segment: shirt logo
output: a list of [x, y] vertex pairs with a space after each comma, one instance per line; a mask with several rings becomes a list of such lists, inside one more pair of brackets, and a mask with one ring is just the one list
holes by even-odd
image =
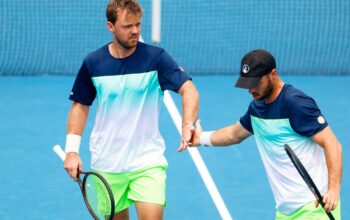
[[317, 119], [318, 123], [321, 124], [325, 124], [325, 122], [326, 122], [324, 117], [320, 115]]
[[179, 67], [179, 70], [182, 72], [184, 72], [184, 69], [181, 67]]
[[250, 69], [249, 65], [245, 64], [242, 66], [242, 71], [245, 75], [246, 74], [248, 73]]

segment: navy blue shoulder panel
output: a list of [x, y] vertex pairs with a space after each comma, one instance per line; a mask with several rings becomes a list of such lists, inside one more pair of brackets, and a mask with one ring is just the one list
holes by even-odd
[[134, 53], [127, 57], [119, 59], [112, 56], [109, 51], [108, 46], [109, 44], [105, 45], [97, 50], [87, 55], [86, 59], [87, 67], [91, 73], [92, 77], [105, 76], [120, 75], [138, 73], [143, 73], [151, 71], [156, 69], [156, 63], [159, 56], [162, 53], [163, 49], [144, 44], [139, 42], [136, 49]]
[[247, 113], [239, 120], [243, 127], [253, 133], [252, 129], [250, 115], [264, 119], [289, 119], [289, 121], [293, 130], [301, 135], [310, 137], [322, 130], [328, 125], [323, 116], [314, 99], [297, 89], [291, 85], [285, 84], [280, 93], [276, 99], [273, 103], [267, 104], [262, 100], [255, 100], [250, 103]]
[[158, 75], [158, 81], [162, 90], [170, 90], [177, 92], [183, 83], [191, 78], [175, 61], [172, 57], [168, 55], [164, 49], [139, 42], [134, 53], [125, 58], [119, 59], [112, 56], [109, 51], [108, 44], [94, 51], [87, 55], [79, 71], [71, 92], [70, 99], [85, 105], [91, 105], [96, 95], [96, 91], [92, 82], [92, 77], [109, 76], [132, 74], [141, 74], [153, 71], [157, 71]]
[[162, 90], [171, 90], [177, 92], [179, 88], [183, 83], [191, 78], [176, 62], [164, 49], [139, 42], [134, 53], [128, 57], [120, 59], [114, 58], [110, 53], [108, 49], [108, 44], [99, 49], [89, 54], [86, 59], [87, 66], [93, 77], [98, 76], [120, 75], [127, 74], [133, 74], [144, 73], [157, 70], [158, 74], [158, 80]]

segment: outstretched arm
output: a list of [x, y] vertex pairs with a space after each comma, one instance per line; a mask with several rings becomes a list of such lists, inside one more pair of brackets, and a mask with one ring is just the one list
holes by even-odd
[[[241, 142], [247, 138], [252, 135], [252, 134], [241, 125], [240, 122], [237, 122], [233, 125], [228, 126], [220, 129], [211, 133], [205, 132], [202, 131], [202, 128], [199, 119], [196, 123], [196, 129], [193, 141], [193, 146], [197, 146], [207, 144], [214, 146], [227, 146], [240, 143]], [[202, 137], [207, 135], [211, 135], [207, 137]]]
[[78, 103], [74, 102], [70, 110], [68, 118], [67, 129], [67, 133], [66, 150], [65, 148], [66, 154], [66, 158], [64, 163], [64, 167], [69, 174], [73, 179], [77, 179], [78, 171], [82, 171], [82, 162], [79, 156], [79, 150], [80, 140], [88, 117], [89, 107]]
[[197, 118], [198, 113], [199, 99], [199, 94], [192, 81], [188, 80], [181, 86], [178, 92], [178, 93], [182, 95], [182, 104], [183, 108], [182, 121], [182, 138], [178, 152], [180, 152], [184, 150], [189, 146], [191, 145], [191, 140], [193, 136], [194, 132], [194, 126], [193, 126]]
[[325, 211], [331, 211], [335, 209], [338, 203], [339, 199], [342, 171], [342, 147], [333, 133], [329, 126], [328, 126], [313, 136], [312, 139], [314, 141], [318, 144], [324, 149], [326, 157], [326, 161], [328, 170], [328, 191], [324, 194], [323, 198], [323, 202], [325, 203]]

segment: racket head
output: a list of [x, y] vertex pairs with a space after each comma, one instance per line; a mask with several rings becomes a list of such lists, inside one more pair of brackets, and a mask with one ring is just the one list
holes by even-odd
[[90, 213], [95, 220], [112, 220], [115, 210], [115, 203], [112, 191], [106, 180], [99, 174], [94, 172], [81, 172], [84, 176], [81, 183], [81, 187], [84, 201]]

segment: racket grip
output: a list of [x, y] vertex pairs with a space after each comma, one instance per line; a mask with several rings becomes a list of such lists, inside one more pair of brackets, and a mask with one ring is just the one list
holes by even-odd
[[[335, 219], [331, 212], [327, 212], [324, 208], [325, 205], [322, 200], [319, 200], [319, 202], [322, 207], [330, 220], [335, 220]], [[323, 197], [322, 198], [323, 200]]]
[[60, 146], [61, 145], [56, 145], [53, 147], [53, 151], [58, 155], [56, 156], [59, 156], [62, 161], [64, 161], [66, 156], [65, 152], [64, 152]]
[[335, 220], [335, 219], [331, 212], [326, 212], [326, 213], [330, 220]]

